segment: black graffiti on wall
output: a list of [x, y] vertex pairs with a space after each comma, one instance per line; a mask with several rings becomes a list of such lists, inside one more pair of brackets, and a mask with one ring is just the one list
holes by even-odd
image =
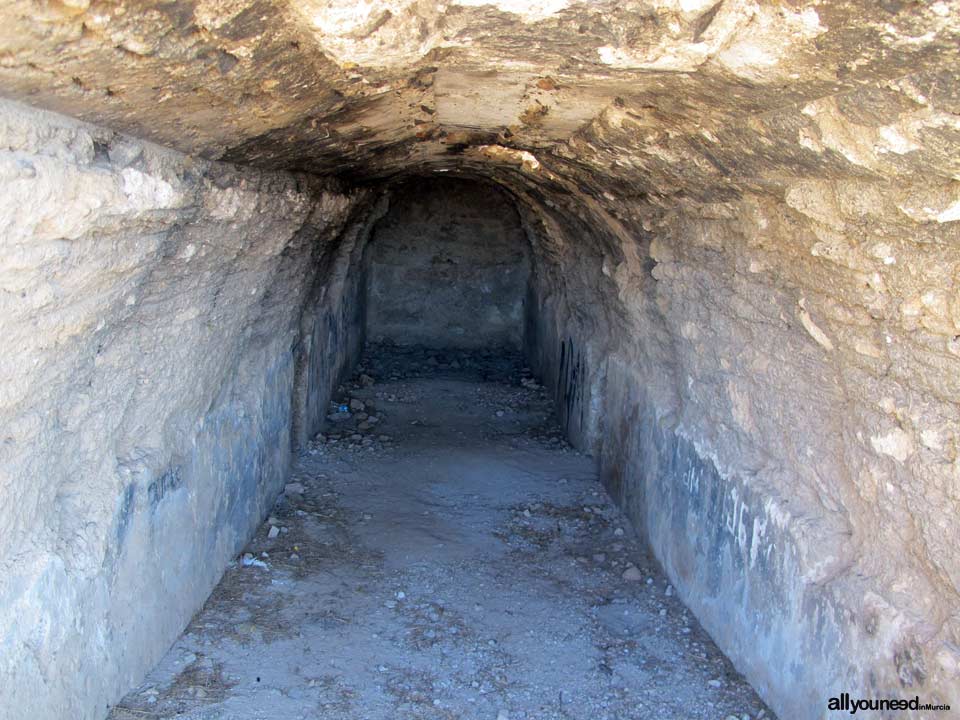
[[568, 433], [572, 422], [575, 418], [579, 429], [584, 424], [583, 382], [586, 376], [586, 370], [582, 352], [575, 345], [571, 337], [561, 341], [560, 358], [556, 381], [556, 390], [555, 394], [560, 412], [560, 419]]
[[183, 480], [180, 466], [173, 466], [168, 468], [158, 477], [151, 482], [148, 487], [148, 495], [150, 507], [154, 509], [165, 496], [182, 485]]

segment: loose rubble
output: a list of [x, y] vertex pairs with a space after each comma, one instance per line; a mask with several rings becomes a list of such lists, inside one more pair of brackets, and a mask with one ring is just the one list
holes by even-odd
[[[552, 403], [546, 389], [534, 378], [517, 351], [510, 348], [498, 348], [494, 350], [438, 350], [420, 346], [398, 346], [389, 342], [368, 344], [363, 358], [350, 379], [339, 387], [330, 404], [326, 428], [308, 443], [305, 452], [310, 455], [328, 455], [340, 457], [358, 454], [377, 454], [397, 448], [392, 435], [379, 431], [394, 405], [428, 402], [421, 393], [415, 391], [406, 381], [432, 377], [468, 380], [478, 382], [472, 401], [475, 407], [489, 410], [491, 419], [503, 419], [507, 423], [489, 427], [488, 432], [516, 435], [518, 441], [544, 444], [568, 452], [573, 452], [552, 416]], [[520, 416], [535, 410], [543, 420], [532, 425]], [[378, 378], [390, 384], [390, 391], [383, 390]]]

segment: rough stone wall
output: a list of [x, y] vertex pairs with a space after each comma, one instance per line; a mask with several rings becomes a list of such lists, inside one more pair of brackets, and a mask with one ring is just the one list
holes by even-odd
[[374, 224], [387, 210], [387, 195], [383, 195], [374, 206], [359, 204], [340, 237], [335, 252], [327, 252], [322, 255], [300, 319], [300, 339], [297, 349], [297, 377], [295, 381], [294, 418], [295, 445], [302, 445], [319, 431], [326, 417], [332, 389], [360, 355], [366, 338], [366, 271], [363, 254]]
[[[605, 457], [607, 468], [630, 468], [634, 480], [618, 483], [629, 499], [635, 488], [644, 499], [634, 505], [661, 560], [705, 625], [761, 689], [786, 709], [799, 700], [817, 717], [829, 696], [845, 691], [867, 696], [916, 695], [957, 705], [960, 626], [955, 615], [960, 603], [956, 534], [948, 522], [960, 509], [960, 468], [956, 453], [958, 419], [957, 283], [960, 258], [951, 221], [924, 218], [918, 226], [903, 198], [916, 194], [916, 187], [839, 180], [794, 183], [782, 202], [750, 195], [735, 203], [684, 206], [669, 215], [648, 250], [655, 265], [645, 281], [669, 336], [663, 351], [673, 355], [667, 383], [655, 381], [635, 352], [625, 349], [611, 359], [607, 374], [611, 418], [619, 418], [623, 447]], [[940, 213], [932, 198], [927, 213]]]
[[391, 340], [400, 344], [420, 344], [436, 347], [476, 347], [521, 346], [523, 330], [523, 311], [529, 273], [529, 245], [512, 202], [493, 186], [460, 180], [418, 180], [405, 184], [394, 192], [390, 210], [374, 229], [368, 251], [368, 334], [373, 338]]
[[[960, 682], [960, 584], [957, 577], [957, 535], [949, 520], [960, 512], [960, 471], [955, 434], [960, 426], [957, 298], [960, 262], [950, 186], [938, 192], [902, 181], [865, 183], [838, 178], [789, 183], [782, 196], [751, 194], [730, 202], [680, 202], [670, 208], [586, 204], [593, 219], [586, 234], [572, 211], [540, 212], [535, 269], [539, 314], [529, 319], [535, 363], [555, 395], [573, 441], [598, 453], [606, 484], [647, 538], [689, 607], [755, 686], [786, 717], [823, 718], [828, 698], [845, 691], [861, 697], [913, 697], [958, 706]], [[909, 200], [920, 193], [929, 199], [920, 217]], [[574, 378], [568, 369], [570, 348], [576, 348]]]
[[0, 718], [97, 718], [155, 662], [205, 599], [229, 559], [240, 549], [282, 486], [290, 458], [298, 314], [311, 280], [311, 260], [330, 246], [357, 199], [284, 174], [264, 173], [201, 161], [57, 116], [3, 101], [0, 105], [0, 167], [4, 188], [0, 196], [0, 329], [6, 348], [0, 356], [0, 536], [4, 549], [0, 562]]
[[530, 366], [554, 396], [558, 418], [571, 443], [583, 449], [598, 453], [602, 439], [601, 410], [603, 395], [604, 354], [607, 350], [611, 336], [611, 319], [605, 310], [614, 306], [604, 296], [613, 293], [613, 287], [601, 270], [602, 254], [595, 243], [581, 240], [597, 235], [596, 228], [583, 225], [574, 215], [546, 205], [517, 187], [514, 192], [533, 251], [532, 271], [524, 317], [524, 353]]
[[[960, 511], [960, 464], [957, 457], [958, 397], [958, 254], [951, 193], [902, 183], [799, 180], [787, 187], [782, 201], [754, 194], [727, 203], [683, 203], [663, 213], [647, 207], [648, 231], [636, 225], [604, 262], [624, 312], [614, 339], [584, 337], [580, 343], [605, 345], [601, 461], [609, 488], [638, 522], [688, 605], [761, 692], [787, 717], [821, 717], [830, 695], [913, 696], [958, 705], [960, 649], [957, 536], [949, 521]], [[921, 217], [910, 199], [922, 193], [927, 199]]]

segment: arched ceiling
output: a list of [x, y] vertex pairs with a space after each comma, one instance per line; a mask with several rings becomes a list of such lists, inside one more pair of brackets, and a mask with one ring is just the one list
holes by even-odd
[[[602, 2], [567, 0], [366, 0], [15, 0], [0, 7], [0, 93], [204, 157], [269, 168], [342, 175], [360, 181], [412, 170], [496, 174], [498, 168], [539, 181], [588, 184], [602, 174], [605, 186], [622, 193], [716, 197], [773, 182], [783, 174], [821, 173], [839, 162], [867, 175], [921, 143], [916, 135], [941, 133], [945, 145], [957, 142], [956, 90], [960, 3], [889, 0], [665, 0]], [[916, 160], [946, 178], [960, 175], [950, 153]], [[868, 128], [876, 142], [859, 150], [850, 127]]]

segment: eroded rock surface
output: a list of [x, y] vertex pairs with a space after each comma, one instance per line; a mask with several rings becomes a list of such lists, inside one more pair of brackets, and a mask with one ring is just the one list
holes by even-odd
[[[416, 172], [487, 178], [512, 194], [532, 245], [532, 285], [524, 339], [527, 354], [555, 397], [568, 437], [600, 458], [609, 487], [645, 535], [684, 601], [767, 701], [786, 716], [819, 717], [830, 694], [918, 695], [960, 706], [960, 537], [952, 520], [960, 511], [960, 249], [957, 2], [585, 2], [235, 1], [112, 2], [16, 0], [0, 8], [0, 93], [96, 123], [108, 131], [4, 105], [3, 330], [15, 352], [3, 355], [4, 498], [0, 529], [10, 548], [1, 606], [11, 609], [1, 657], [19, 703], [35, 703], [37, 718], [74, 707], [91, 716], [134, 680], [211, 587], [225, 558], [243, 542], [284, 472], [287, 434], [307, 439], [324, 413], [330, 380], [356, 346], [357, 303], [339, 303], [362, 290], [352, 274], [370, 219], [386, 211], [375, 190]], [[254, 477], [267, 478], [206, 544], [210, 553], [174, 572], [195, 521], [156, 521], [123, 556], [126, 510], [154, 496], [191, 498], [198, 518], [230, 505], [225, 476]], [[163, 638], [135, 658], [122, 657], [134, 616], [162, 626]], [[161, 587], [191, 580], [176, 610], [164, 616]], [[168, 492], [193, 472], [219, 492]], [[103, 615], [123, 593], [144, 598], [141, 606]], [[79, 657], [105, 666], [102, 678], [73, 673]], [[340, 188], [290, 172], [340, 177]], [[110, 131], [159, 142], [194, 159]]]
[[[342, 293], [331, 292], [315, 312], [317, 323], [341, 326], [345, 343], [325, 353], [324, 363], [296, 346], [303, 307], [320, 259], [346, 251], [336, 240], [359, 196], [303, 179], [214, 164], [4, 101], [0, 106], [1, 164], [4, 174], [0, 324], [3, 333], [0, 465], [0, 533], [4, 539], [0, 668], [3, 718], [99, 717], [123, 687], [138, 680], [166, 649], [217, 581], [227, 560], [242, 547], [283, 484], [291, 458], [292, 418], [300, 396], [329, 393], [355, 345], [347, 336], [358, 329], [341, 320]], [[316, 368], [313, 388], [297, 367]]]

